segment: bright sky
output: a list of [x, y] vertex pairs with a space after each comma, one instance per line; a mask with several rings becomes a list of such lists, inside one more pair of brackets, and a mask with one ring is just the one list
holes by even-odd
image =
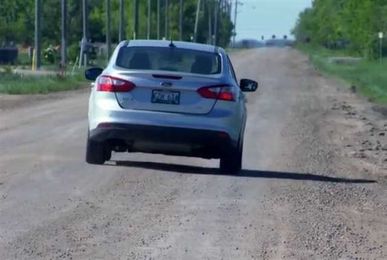
[[[237, 33], [236, 40], [247, 39], [261, 39], [261, 35], [264, 35], [266, 40], [274, 34], [281, 37], [286, 34], [290, 37], [292, 37], [290, 33], [296, 22], [298, 17], [298, 14], [307, 7], [311, 6], [313, 0], [238, 0], [243, 4], [238, 6], [237, 24], [236, 29]], [[232, 12], [232, 17], [234, 20], [234, 9]], [[235, 7], [235, 1], [233, 1], [234, 5]]]

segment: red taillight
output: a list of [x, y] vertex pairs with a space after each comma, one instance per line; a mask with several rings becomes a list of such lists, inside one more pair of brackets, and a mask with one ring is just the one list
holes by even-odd
[[108, 76], [102, 76], [98, 78], [97, 87], [97, 91], [112, 92], [128, 92], [132, 90], [136, 86], [132, 82]]
[[220, 93], [219, 94], [218, 99], [220, 100], [231, 101], [235, 101], [234, 95], [235, 95], [231, 88], [232, 87], [227, 87], [229, 88], [222, 88]]
[[201, 88], [197, 91], [202, 97], [210, 99], [216, 99], [226, 101], [235, 101], [235, 88], [227, 85], [218, 85], [214, 86], [210, 86]]
[[198, 88], [198, 92], [202, 97], [212, 99], [217, 99], [217, 98], [219, 94], [219, 87], [203, 87], [199, 89]]

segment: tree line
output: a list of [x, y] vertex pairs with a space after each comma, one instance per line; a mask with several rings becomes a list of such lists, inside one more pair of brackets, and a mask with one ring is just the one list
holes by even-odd
[[379, 53], [379, 42], [378, 33], [381, 32], [387, 33], [387, 0], [314, 0], [311, 8], [308, 8], [301, 12], [295, 27], [293, 33], [297, 41], [306, 42], [323, 46], [333, 49], [346, 49], [354, 53], [370, 58], [375, 58]]
[[[162, 38], [179, 40], [180, 36], [180, 0], [124, 0], [124, 35], [126, 39], [133, 39], [135, 26], [134, 11], [138, 10], [138, 22], [136, 29], [138, 28], [136, 39], [144, 39], [149, 38], [153, 39]], [[35, 0], [1, 0], [0, 9], [0, 46], [12, 43], [28, 46], [33, 46], [34, 38]], [[204, 43], [214, 43], [221, 46], [227, 46], [232, 35], [233, 27], [231, 20], [231, 1], [227, 0], [200, 0], [196, 42]], [[61, 39], [61, 0], [42, 0], [42, 37], [43, 47], [50, 45], [60, 45]], [[87, 31], [88, 39], [92, 42], [106, 42], [106, 7], [105, 0], [87, 0], [88, 22]], [[67, 40], [69, 47], [70, 59], [73, 59], [79, 49], [79, 44], [83, 34], [82, 29], [82, 0], [67, 0], [67, 7], [68, 12], [67, 21]], [[192, 41], [193, 37], [198, 0], [183, 0], [182, 31], [182, 40]], [[119, 36], [119, 26], [120, 0], [110, 0], [111, 16], [110, 22], [111, 26], [111, 41], [117, 43]], [[147, 21], [149, 10], [150, 12], [150, 28], [149, 33]], [[133, 7], [136, 1], [139, 8]], [[156, 18], [159, 12], [160, 20]], [[216, 31], [217, 38], [213, 39]], [[147, 9], [150, 2], [150, 10]]]

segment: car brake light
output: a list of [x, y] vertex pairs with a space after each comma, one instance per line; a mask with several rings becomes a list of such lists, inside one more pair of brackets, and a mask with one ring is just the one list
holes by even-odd
[[235, 88], [227, 85], [218, 85], [214, 86], [210, 86], [201, 88], [197, 91], [202, 97], [210, 99], [216, 99], [226, 101], [235, 101]]
[[97, 82], [97, 91], [110, 92], [128, 92], [132, 90], [136, 86], [132, 82], [112, 77], [108, 76], [100, 76]]

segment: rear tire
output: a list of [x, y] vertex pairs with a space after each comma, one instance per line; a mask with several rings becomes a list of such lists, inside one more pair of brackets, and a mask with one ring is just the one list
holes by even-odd
[[106, 147], [104, 147], [104, 151], [105, 161], [110, 161], [112, 155], [112, 151]]
[[233, 147], [231, 147], [224, 153], [220, 159], [220, 163], [219, 165], [221, 173], [226, 174], [238, 174], [240, 171], [242, 167], [243, 146], [243, 141], [240, 140], [237, 148]]
[[105, 161], [110, 159], [108, 155], [105, 151], [105, 148], [103, 144], [99, 142], [93, 141], [88, 138], [87, 140], [86, 155], [86, 162], [90, 164], [102, 165]]

